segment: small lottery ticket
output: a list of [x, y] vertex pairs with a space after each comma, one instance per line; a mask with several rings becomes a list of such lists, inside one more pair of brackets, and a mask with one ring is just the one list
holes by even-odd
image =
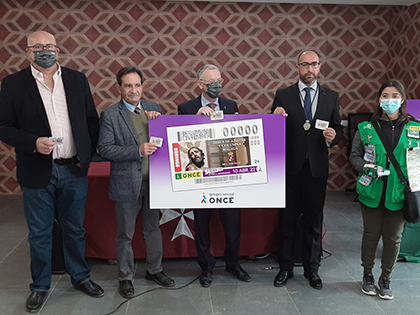
[[163, 138], [151, 136], [150, 139], [150, 143], [155, 143], [158, 147], [162, 147], [163, 142]]
[[55, 143], [55, 144], [62, 145], [64, 142], [64, 137], [59, 137], [51, 136], [53, 137], [49, 137], [49, 140]]
[[328, 128], [329, 124], [329, 122], [328, 121], [324, 121], [319, 119], [317, 119], [315, 124], [315, 128], [320, 130], [324, 130]]
[[211, 120], [223, 120], [224, 116], [222, 109], [221, 111], [214, 111], [211, 116]]

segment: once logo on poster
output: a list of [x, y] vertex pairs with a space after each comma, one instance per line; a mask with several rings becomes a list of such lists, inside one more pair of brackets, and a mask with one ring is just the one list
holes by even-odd
[[176, 173], [175, 175], [175, 179], [178, 180], [183, 179], [198, 178], [202, 177], [202, 172], [200, 171], [196, 171], [198, 172], [194, 172]]
[[234, 194], [233, 192], [225, 193], [209, 193], [209, 197], [208, 198], [204, 192], [202, 194], [202, 198], [201, 203], [204, 204], [208, 204], [206, 203], [213, 204], [234, 204], [235, 202], [234, 198]]

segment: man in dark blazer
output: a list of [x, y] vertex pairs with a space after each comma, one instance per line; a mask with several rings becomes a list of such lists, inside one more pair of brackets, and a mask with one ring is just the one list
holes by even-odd
[[[299, 75], [299, 81], [295, 84], [284, 89], [277, 90], [271, 112], [275, 114], [283, 114], [286, 118], [286, 208], [280, 210], [280, 239], [279, 260], [280, 270], [274, 280], [274, 285], [278, 287], [284, 286], [293, 275], [293, 268], [295, 261], [295, 244], [303, 236], [303, 244], [296, 244], [302, 247], [302, 260], [304, 271], [304, 276], [308, 279], [311, 286], [316, 289], [323, 289], [322, 281], [318, 273], [322, 251], [322, 235], [323, 211], [329, 167], [328, 156], [328, 149], [339, 142], [342, 137], [343, 133], [339, 111], [339, 98], [337, 93], [318, 84], [317, 80], [320, 70], [319, 56], [314, 51], [304, 51], [298, 57], [296, 68]], [[304, 232], [299, 231], [301, 225]]]
[[[239, 114], [238, 106], [234, 101], [219, 97], [222, 91], [222, 82], [221, 73], [217, 66], [208, 64], [199, 69], [197, 76], [197, 85], [202, 90], [202, 94], [197, 98], [186, 102], [178, 106], [178, 115], [205, 115], [210, 116], [214, 111], [223, 110], [224, 114]], [[219, 209], [219, 216], [225, 230], [226, 246], [225, 253], [226, 271], [231, 273], [240, 280], [246, 282], [250, 282], [250, 275], [240, 266], [238, 253], [240, 244], [240, 209]], [[194, 209], [195, 240], [198, 258], [198, 262], [202, 270], [200, 278], [200, 284], [204, 287], [209, 287], [212, 283], [213, 277], [212, 275], [216, 262], [210, 251], [210, 240], [209, 225], [213, 209]]]
[[159, 225], [160, 210], [150, 210], [149, 193], [149, 155], [153, 154], [157, 148], [156, 143], [149, 143], [148, 128], [148, 120], [157, 118], [163, 112], [158, 104], [148, 101], [140, 100], [144, 85], [143, 73], [135, 67], [126, 67], [119, 70], [117, 77], [117, 86], [122, 98], [119, 102], [102, 111], [98, 147], [100, 156], [111, 161], [111, 168], [109, 190], [109, 198], [115, 201], [116, 209], [117, 233], [117, 252], [119, 287], [119, 293], [125, 298], [130, 298], [134, 296], [134, 287], [132, 282], [134, 275], [134, 258], [132, 246], [132, 239], [134, 234], [137, 215], [142, 211], [143, 231], [147, 251], [146, 262], [146, 279], [154, 281], [162, 286], [171, 287], [175, 285], [175, 281], [164, 273], [161, 265], [163, 253], [161, 232]]
[[28, 47], [25, 51], [32, 66], [3, 79], [0, 103], [0, 139], [15, 148], [16, 153], [17, 179], [22, 189], [25, 216], [29, 231], [28, 240], [30, 244], [31, 272], [33, 282], [30, 286], [31, 293], [26, 303], [26, 307], [29, 312], [36, 312], [44, 303], [51, 285], [51, 257], [54, 219], [57, 214], [62, 233], [66, 270], [70, 275], [73, 286], [91, 296], [100, 297], [104, 295], [102, 288], [90, 280], [90, 270], [85, 260], [84, 216], [87, 193], [87, 173], [90, 161], [97, 145], [99, 120], [86, 76], [79, 72], [60, 66], [56, 60], [59, 52], [54, 36], [44, 31], [32, 33], [28, 38]]

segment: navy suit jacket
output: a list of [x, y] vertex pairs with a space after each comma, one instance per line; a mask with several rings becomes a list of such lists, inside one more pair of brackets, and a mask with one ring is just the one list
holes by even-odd
[[286, 118], [286, 173], [293, 176], [298, 174], [308, 158], [312, 176], [317, 178], [322, 177], [327, 177], [329, 172], [328, 150], [323, 131], [315, 128], [315, 123], [317, 119], [328, 121], [330, 127], [336, 131], [336, 136], [330, 146], [331, 147], [339, 142], [343, 135], [343, 129], [339, 112], [339, 100], [338, 93], [327, 88], [319, 85], [319, 95], [317, 109], [312, 121], [311, 127], [307, 132], [303, 128], [306, 119], [299, 93], [298, 83], [293, 85], [283, 89], [277, 90], [271, 112], [274, 112], [276, 107], [283, 107], [288, 115]]
[[[14, 147], [16, 152], [17, 180], [21, 186], [29, 188], [45, 188], [49, 183], [52, 171], [52, 153], [48, 155], [39, 154], [36, 150], [36, 141], [38, 137], [51, 137], [51, 131], [44, 105], [35, 80], [31, 72], [31, 68], [29, 67], [3, 79], [0, 97], [0, 140]], [[61, 66], [62, 75], [70, 121], [78, 157], [80, 161], [82, 174], [87, 175], [91, 158], [96, 149], [98, 136], [99, 120], [87, 78], [83, 73]]]
[[[141, 144], [128, 110], [122, 100], [104, 110], [101, 115], [101, 119], [98, 145], [99, 155], [103, 158], [111, 161], [111, 166], [109, 190], [109, 199], [117, 201], [137, 201], [140, 193], [142, 181], [142, 161], [139, 150]], [[162, 111], [158, 104], [149, 101], [141, 100], [141, 106], [146, 111], [156, 111], [162, 114]]]
[[[198, 98], [190, 100], [179, 105], [178, 108], [178, 114], [181, 115], [195, 115], [202, 106], [201, 101], [201, 94]], [[239, 114], [239, 110], [236, 102], [231, 100], [219, 97], [218, 102], [219, 100], [219, 106], [221, 110], [223, 110], [224, 114], [235, 114], [237, 111]]]

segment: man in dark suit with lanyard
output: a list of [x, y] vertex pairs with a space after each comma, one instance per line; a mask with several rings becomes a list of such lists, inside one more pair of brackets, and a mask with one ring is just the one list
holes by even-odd
[[303, 236], [302, 259], [304, 271], [304, 275], [309, 281], [310, 286], [316, 289], [323, 289], [322, 281], [318, 273], [322, 251], [322, 236], [323, 210], [329, 169], [328, 158], [328, 149], [340, 141], [343, 134], [343, 130], [339, 113], [339, 98], [336, 92], [319, 85], [317, 81], [321, 66], [317, 53], [310, 51], [304, 51], [298, 57], [296, 68], [299, 75], [299, 81], [295, 84], [284, 89], [277, 90], [271, 113], [286, 115], [286, 208], [280, 210], [280, 239], [279, 260], [280, 270], [274, 280], [274, 286], [279, 287], [284, 286], [289, 278], [293, 277], [293, 268], [295, 260], [295, 243], [298, 239], [299, 225], [303, 223]]
[[58, 217], [63, 238], [63, 244], [66, 267], [74, 287], [91, 296], [101, 297], [105, 294], [102, 288], [90, 280], [90, 270], [85, 260], [85, 230], [83, 226], [87, 193], [87, 173], [92, 156], [96, 149], [98, 134], [99, 120], [86, 76], [80, 72], [63, 67], [57, 63], [58, 49], [54, 36], [44, 31], [38, 31], [28, 36], [28, 46], [26, 50], [31, 66], [3, 79], [0, 101], [0, 139], [15, 148], [16, 153], [17, 179], [23, 191], [23, 206], [29, 232], [28, 241], [30, 245], [31, 273], [33, 281], [30, 285], [31, 293], [26, 302], [27, 312], [37, 312], [44, 303], [51, 285], [51, 258], [55, 213]]
[[[211, 116], [214, 111], [222, 110], [224, 114], [239, 114], [237, 103], [231, 100], [219, 97], [222, 91], [222, 85], [223, 81], [219, 68], [214, 65], [207, 64], [200, 68], [197, 74], [197, 84], [202, 93], [198, 98], [188, 101], [178, 106], [178, 115], [204, 115]], [[238, 252], [239, 250], [241, 229], [240, 228], [240, 209], [219, 209], [219, 216], [225, 230], [226, 244], [225, 254], [226, 270], [231, 273], [240, 280], [246, 282], [250, 282], [250, 276], [240, 265]], [[213, 277], [212, 275], [216, 262], [210, 251], [210, 239], [209, 226], [211, 215], [214, 209], [194, 209], [195, 240], [198, 257], [198, 262], [202, 270], [200, 278], [200, 284], [204, 287], [209, 287], [212, 283]]]

